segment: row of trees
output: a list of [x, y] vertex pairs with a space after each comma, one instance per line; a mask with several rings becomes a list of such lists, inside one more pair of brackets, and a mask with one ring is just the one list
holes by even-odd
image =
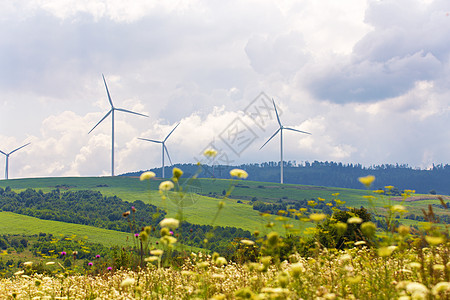
[[[165, 211], [154, 206], [138, 200], [132, 203], [123, 200], [115, 196], [111, 197], [103, 196], [100, 192], [87, 190], [81, 191], [69, 191], [61, 193], [58, 189], [47, 193], [30, 189], [17, 193], [8, 188], [4, 189], [0, 188], [0, 210], [26, 215], [42, 219], [94, 226], [101, 228], [133, 233], [139, 233], [142, 227], [152, 226], [155, 237], [160, 237], [158, 228], [160, 222], [166, 215]], [[194, 224], [184, 221], [174, 234], [178, 236], [181, 243], [190, 246], [206, 248], [213, 251], [217, 251], [227, 249], [228, 244], [236, 238], [251, 238], [251, 233], [238, 228]], [[51, 250], [60, 250], [50, 246], [50, 242], [41, 244], [46, 246], [35, 251], [46, 253]]]
[[[345, 164], [333, 162], [323, 162], [316, 161], [297, 164], [294, 162], [285, 162], [284, 169], [284, 175], [285, 183], [335, 187], [352, 188], [360, 189], [361, 185], [357, 178], [369, 175], [373, 175], [376, 177], [375, 188], [381, 188], [388, 185], [395, 186], [401, 190], [406, 189], [414, 189], [419, 193], [430, 193], [446, 194], [450, 195], [450, 165], [446, 164], [435, 165], [430, 169], [418, 169], [402, 164], [387, 164], [365, 167], [360, 164]], [[235, 168], [239, 168], [247, 171], [250, 175], [248, 179], [253, 181], [274, 182], [279, 182], [280, 174], [279, 162], [268, 162], [259, 164], [246, 164], [237, 166], [227, 165], [216, 165], [214, 166], [202, 165], [203, 171], [198, 177], [204, 177], [229, 178], [229, 171]], [[174, 166], [181, 168], [187, 176], [195, 174], [199, 168], [197, 164], [178, 164]], [[143, 171], [128, 173], [122, 175], [124, 176], [139, 176]], [[161, 177], [161, 168], [155, 168], [150, 170], [154, 172]]]

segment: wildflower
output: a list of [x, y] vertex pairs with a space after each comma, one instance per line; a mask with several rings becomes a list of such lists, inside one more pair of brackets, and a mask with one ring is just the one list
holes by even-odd
[[227, 260], [223, 257], [218, 257], [215, 261], [216, 265], [218, 265], [220, 267], [226, 264], [227, 264]]
[[361, 224], [361, 229], [365, 236], [366, 235], [368, 237], [373, 237], [375, 235], [376, 229], [376, 225], [372, 222], [368, 221], [370, 222], [365, 222]]
[[289, 283], [289, 274], [283, 271], [279, 273], [278, 278], [278, 282], [282, 288], [286, 288], [286, 287]]
[[320, 197], [318, 197], [318, 200], [322, 202], [326, 200], [325, 199]]
[[375, 179], [375, 176], [371, 175], [370, 175], [363, 177], [359, 177], [358, 180], [364, 185], [368, 188], [369, 188]]
[[251, 240], [244, 239], [240, 241], [241, 243], [245, 245], [250, 246], [255, 244], [255, 242]]
[[101, 256], [97, 254], [95, 258], [98, 259], [101, 257]]
[[61, 256], [65, 256], [67, 253], [64, 251], [62, 251], [61, 254]]
[[183, 172], [181, 169], [175, 167], [174, 169], [173, 167], [173, 177], [174, 179], [178, 179], [182, 176]]
[[313, 207], [317, 205], [317, 204], [314, 200], [310, 200], [307, 202], [309, 206]]
[[28, 261], [23, 263], [24, 267], [31, 267], [33, 263], [32, 261]]
[[159, 257], [157, 256], [151, 256], [144, 259], [146, 262], [151, 262], [158, 261], [159, 259]]
[[444, 238], [442, 237], [426, 236], [425, 235], [425, 239], [431, 246], [435, 246], [440, 244], [444, 242]]
[[157, 175], [154, 172], [148, 171], [143, 173], [140, 176], [140, 181], [148, 180], [155, 177]]
[[134, 284], [135, 283], [135, 279], [133, 278], [128, 277], [126, 278], [121, 282], [120, 286], [122, 287], [126, 287]]
[[347, 222], [347, 223], [352, 224], [358, 224], [362, 223], [363, 220], [361, 218], [357, 217], [352, 217], [348, 219]]
[[450, 282], [439, 282], [433, 287], [431, 292], [432, 292], [433, 295], [438, 295], [441, 293], [450, 293]]
[[126, 218], [127, 217], [130, 215], [130, 211], [127, 211], [122, 214], [122, 216]]
[[346, 254], [341, 255], [339, 259], [342, 263], [343, 262], [350, 261], [352, 258], [350, 254], [346, 253]]
[[398, 232], [401, 236], [405, 236], [409, 234], [410, 230], [410, 226], [400, 225], [397, 230]]
[[342, 222], [339, 222], [334, 225], [338, 233], [339, 234], [341, 235], [345, 233], [347, 229], [347, 224]]
[[137, 239], [139, 237], [139, 233], [135, 233], [134, 235]]
[[304, 263], [299, 262], [291, 265], [291, 272], [292, 276], [297, 277], [299, 277], [302, 272], [303, 274], [306, 270], [303, 264]]
[[406, 289], [410, 294], [419, 296], [419, 294], [421, 294], [425, 295], [429, 292], [427, 287], [421, 283], [417, 282], [411, 282], [406, 285]]
[[351, 284], [355, 284], [361, 281], [362, 277], [361, 275], [357, 275], [353, 277], [351, 276], [347, 277], [347, 281]]
[[162, 255], [164, 251], [160, 249], [154, 249], [156, 250], [151, 250], [150, 252], [151, 254], [156, 256], [160, 256]]
[[206, 149], [203, 153], [204, 156], [213, 158], [217, 156], [216, 155], [219, 153], [216, 150], [212, 149]]
[[165, 218], [160, 222], [160, 226], [164, 228], [167, 228], [174, 229], [178, 228], [179, 224], [179, 220], [172, 218]]
[[390, 247], [380, 247], [378, 250], [378, 255], [381, 257], [386, 257], [391, 255], [392, 253], [396, 248], [392, 248], [392, 246], [388, 246]]
[[278, 237], [279, 239], [278, 233], [273, 231], [274, 232], [270, 232], [267, 236], [267, 241], [270, 247], [275, 247], [278, 243]]
[[133, 213], [136, 213], [136, 209], [133, 205], [131, 208], [131, 209]]
[[89, 268], [91, 266], [93, 266], [93, 264], [94, 263], [90, 262], [88, 264]]
[[174, 185], [172, 181], [163, 181], [165, 182], [161, 182], [161, 184], [159, 186], [159, 190], [162, 191], [168, 191], [174, 188]]
[[436, 264], [432, 266], [433, 270], [438, 271], [443, 271], [445, 270], [445, 266], [442, 264]]
[[312, 221], [317, 222], [319, 222], [326, 218], [326, 214], [320, 213], [312, 213], [309, 217]]
[[51, 261], [49, 262], [47, 262], [46, 265], [52, 265], [56, 263], [52, 261]]
[[366, 244], [366, 242], [364, 241], [357, 241], [357, 243], [356, 241], [354, 245], [357, 246]]
[[109, 271], [112, 271], [112, 267], [107, 267], [108, 272]]
[[414, 269], [418, 269], [421, 268], [421, 264], [417, 262], [413, 262], [409, 263], [410, 268]]
[[390, 208], [392, 212], [404, 213], [407, 212], [406, 208], [402, 205], [394, 205]]
[[236, 177], [240, 179], [246, 179], [248, 177], [248, 173], [246, 171], [239, 169], [234, 169], [230, 171], [230, 174], [232, 177]]

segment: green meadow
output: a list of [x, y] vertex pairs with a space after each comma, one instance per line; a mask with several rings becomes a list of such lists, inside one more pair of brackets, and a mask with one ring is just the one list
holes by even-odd
[[[273, 229], [281, 234], [285, 232], [281, 222], [275, 220], [276, 216], [270, 216], [262, 217], [258, 211], [252, 209], [251, 203], [256, 200], [268, 203], [286, 202], [293, 202], [297, 200], [317, 200], [319, 197], [330, 203], [334, 198], [345, 202], [344, 206], [355, 207], [365, 206], [373, 213], [385, 213], [385, 205], [403, 204], [412, 213], [422, 216], [422, 209], [426, 209], [429, 204], [440, 204], [436, 197], [430, 197], [430, 195], [417, 195], [411, 200], [403, 201], [402, 197], [379, 196], [371, 191], [329, 187], [271, 183], [242, 180], [206, 179], [198, 179], [194, 182], [196, 190], [200, 195], [191, 193], [186, 193], [182, 206], [178, 205], [178, 194], [171, 192], [166, 200], [162, 200], [158, 190], [161, 179], [153, 179], [149, 181], [140, 181], [137, 177], [65, 177], [0, 180], [0, 187], [4, 188], [8, 186], [16, 192], [30, 188], [47, 192], [58, 188], [62, 191], [91, 190], [99, 191], [106, 196], [116, 196], [131, 203], [137, 200], [163, 208], [167, 211], [170, 218], [182, 213], [183, 219], [194, 224], [236, 227], [253, 232], [257, 230], [264, 233], [269, 230], [264, 225], [271, 221], [276, 225]], [[215, 218], [219, 202], [223, 200], [223, 196], [230, 187], [234, 183], [234, 187], [229, 198], [225, 199], [225, 206]], [[293, 221], [295, 228], [301, 231], [313, 224], [299, 221]], [[447, 210], [435, 207], [435, 213], [440, 214], [449, 214]], [[371, 204], [364, 196], [372, 195], [376, 197]], [[179, 182], [188, 191], [185, 182]], [[449, 201], [449, 197], [445, 196], [445, 201]]]
[[0, 232], [3, 234], [11, 234], [36, 235], [40, 233], [44, 233], [51, 234], [57, 237], [62, 236], [73, 236], [79, 239], [83, 239], [92, 242], [100, 243], [109, 247], [117, 245], [133, 245], [130, 234], [116, 231], [103, 229], [90, 226], [47, 220], [43, 220], [23, 215], [7, 212], [0, 212]]

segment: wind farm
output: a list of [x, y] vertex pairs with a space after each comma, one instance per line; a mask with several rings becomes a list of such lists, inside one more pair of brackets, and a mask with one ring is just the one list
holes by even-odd
[[104, 82], [108, 98], [111, 108], [97, 124], [90, 130], [88, 134], [89, 134], [104, 120], [111, 114], [112, 129], [111, 138], [112, 138], [111, 145], [111, 176], [114, 176], [114, 132], [115, 128], [114, 123], [114, 112], [117, 111], [133, 114], [141, 116], [148, 117], [147, 115], [128, 110], [120, 108], [116, 108], [113, 104], [107, 84], [104, 76], [102, 73], [103, 82]]
[[261, 146], [259, 150], [260, 150], [271, 140], [280, 132], [280, 183], [282, 184], [284, 183], [283, 172], [283, 166], [284, 162], [283, 157], [283, 130], [288, 130], [306, 134], [311, 134], [311, 133], [303, 131], [298, 130], [293, 128], [283, 126], [280, 120], [278, 112], [275, 103], [276, 102], [272, 99], [273, 104], [279, 127], [273, 135]]
[[166, 153], [170, 163], [172, 166], [172, 162], [166, 145], [165, 144], [165, 143], [169, 137], [175, 130], [180, 124], [179, 122], [170, 132], [162, 141], [143, 138], [138, 138], [141, 140], [147, 141], [155, 143], [160, 143], [162, 146], [162, 178], [165, 178], [165, 153]]
[[27, 144], [21, 146], [13, 150], [8, 153], [4, 152], [0, 150], [0, 153], [4, 154], [6, 156], [5, 173], [5, 179], [9, 179], [9, 156], [15, 152], [29, 145], [31, 143], [27, 143]]

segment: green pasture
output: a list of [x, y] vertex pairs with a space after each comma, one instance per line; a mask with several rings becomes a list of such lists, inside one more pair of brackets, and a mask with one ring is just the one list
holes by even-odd
[[56, 237], [64, 235], [65, 236], [75, 236], [79, 239], [84, 239], [90, 242], [102, 244], [109, 247], [117, 245], [121, 246], [132, 245], [131, 234], [117, 231], [102, 229], [90, 226], [47, 220], [43, 220], [28, 216], [7, 212], [0, 212], [0, 232], [3, 234], [14, 234], [33, 235], [41, 233], [45, 233], [52, 234]]
[[[273, 203], [286, 201], [291, 202], [323, 198], [327, 203], [334, 199], [345, 201], [345, 206], [354, 207], [364, 206], [374, 213], [379, 214], [386, 214], [385, 205], [403, 204], [409, 212], [418, 215], [422, 215], [422, 209], [427, 210], [428, 204], [439, 204], [438, 200], [432, 199], [413, 201], [402, 201], [402, 198], [375, 194], [371, 191], [363, 189], [359, 190], [341, 188], [286, 184], [282, 185], [275, 183], [258, 182], [242, 180], [202, 179], [186, 182], [180, 182], [186, 192], [192, 188], [199, 194], [187, 193], [181, 205], [177, 205], [180, 201], [176, 193], [169, 193], [168, 198], [163, 202], [157, 188], [162, 179], [156, 179], [148, 181], [140, 181], [138, 177], [117, 177], [61, 177], [0, 180], [0, 188], [8, 186], [17, 191], [31, 188], [48, 192], [58, 187], [61, 191], [72, 190], [96, 190], [107, 196], [116, 196], [131, 203], [138, 200], [164, 208], [168, 211], [168, 215], [173, 217], [181, 213], [184, 219], [194, 224], [226, 226], [242, 228], [251, 232], [257, 230], [264, 233], [268, 230], [265, 226], [269, 221], [275, 224], [274, 229], [281, 233], [285, 232], [280, 221], [275, 220], [276, 216], [261, 217], [259, 212], [252, 209], [251, 202], [256, 200]], [[288, 221], [301, 231], [312, 224], [293, 220]], [[231, 184], [235, 184], [229, 199], [223, 199], [223, 194], [230, 189]], [[214, 221], [221, 200], [225, 200], [225, 206]], [[439, 214], [448, 214], [448, 210], [433, 207], [435, 212]], [[371, 204], [367, 199], [368, 195], [376, 196]], [[244, 203], [237, 203], [239, 200]]]

